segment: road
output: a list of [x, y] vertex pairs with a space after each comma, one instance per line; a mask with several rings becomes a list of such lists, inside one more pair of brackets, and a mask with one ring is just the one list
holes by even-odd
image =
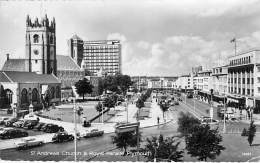
[[[65, 142], [67, 143], [55, 144], [47, 144], [43, 146], [19, 151], [15, 149], [11, 149], [5, 150], [0, 151], [0, 158], [4, 160], [9, 160], [16, 161], [20, 160], [31, 161], [74, 161], [74, 142]], [[240, 136], [241, 131], [238, 132], [237, 128], [241, 129], [244, 127], [248, 128], [248, 124], [244, 124], [240, 122], [235, 122], [233, 123], [227, 123], [227, 130], [229, 134], [223, 134], [223, 143], [226, 149], [217, 159], [211, 161], [246, 161], [257, 156], [260, 151], [260, 146], [256, 145], [250, 148], [246, 138]], [[94, 155], [116, 148], [111, 142], [111, 136], [115, 134], [105, 134], [104, 136], [96, 138], [85, 139], [79, 140], [77, 146], [78, 156], [78, 160], [83, 161], [135, 161], [135, 157], [109, 156], [111, 157], [103, 156], [93, 157]], [[169, 114], [173, 114], [175, 116], [174, 121], [164, 125], [141, 129], [142, 135], [142, 140], [145, 142], [145, 137], [157, 136], [162, 133], [165, 137], [170, 136], [177, 135], [177, 122], [176, 122], [178, 113], [182, 111], [185, 112], [192, 111], [193, 107], [180, 103], [180, 105], [176, 106], [170, 108]], [[199, 103], [197, 109], [203, 113], [208, 108], [207, 104]], [[197, 161], [196, 158], [192, 158], [186, 152], [184, 156], [184, 161]], [[259, 135], [257, 135], [255, 139], [256, 143], [260, 141]], [[257, 125], [257, 131], [260, 131], [260, 127]], [[186, 101], [192, 103], [192, 99]], [[222, 129], [220, 123], [220, 132]], [[181, 146], [183, 147], [183, 143]]]
[[[59, 144], [45, 144], [44, 146], [32, 148], [31, 149], [23, 150], [9, 149], [0, 151], [0, 158], [4, 160], [10, 160], [15, 161], [19, 160], [30, 161], [74, 161], [74, 154], [73, 156], [74, 149], [74, 142], [66, 142]], [[77, 150], [79, 153], [78, 159], [82, 161], [88, 160], [90, 158], [94, 155], [94, 152], [98, 153], [99, 152], [104, 152], [115, 147], [111, 142], [111, 136], [115, 134], [105, 134], [104, 136], [95, 138], [91, 138], [87, 139], [83, 138], [77, 142]], [[167, 124], [158, 127], [158, 126], [148, 128], [144, 128], [140, 130], [142, 133], [143, 140], [145, 140], [145, 137], [158, 136], [156, 135], [162, 134], [165, 136], [172, 136], [173, 134], [177, 134], [177, 127], [176, 120]], [[177, 118], [177, 111], [171, 111]], [[87, 155], [84, 155], [84, 151]], [[180, 108], [177, 109], [180, 110]]]

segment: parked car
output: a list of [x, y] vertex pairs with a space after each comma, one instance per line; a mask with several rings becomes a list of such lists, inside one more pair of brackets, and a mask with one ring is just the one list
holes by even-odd
[[20, 140], [21, 141], [15, 142], [16, 147], [19, 149], [25, 149], [29, 147], [40, 146], [44, 144], [44, 140], [42, 139], [41, 139], [34, 137], [30, 137], [28, 138], [23, 138]]
[[5, 122], [5, 126], [8, 127], [12, 127], [13, 126], [13, 122], [14, 123], [19, 120], [16, 118], [12, 118], [6, 121]]
[[87, 138], [94, 137], [102, 136], [104, 133], [104, 131], [102, 130], [99, 131], [98, 129], [93, 129], [89, 132], [90, 131], [86, 131], [86, 133], [83, 133], [83, 137]]
[[60, 132], [56, 133], [52, 139], [52, 140], [55, 144], [56, 142], [60, 143], [61, 142], [70, 141], [74, 140], [74, 136], [71, 134], [66, 133], [68, 132]]
[[204, 118], [206, 119], [202, 119], [201, 122], [203, 124], [217, 125], [219, 124], [219, 121], [214, 119], [211, 120], [210, 118], [208, 119]]
[[18, 120], [17, 122], [13, 123], [13, 125], [14, 127], [21, 128], [23, 125], [25, 121], [26, 120]]
[[64, 131], [64, 128], [60, 126], [53, 124], [48, 124], [48, 125], [44, 127], [43, 131], [49, 133], [55, 133], [59, 131]]
[[38, 124], [38, 121], [36, 120], [31, 120], [22, 127], [26, 129], [31, 129]]
[[90, 121], [84, 121], [83, 125], [81, 126], [86, 127], [90, 127], [91, 125]]
[[0, 117], [0, 125], [3, 125], [5, 121], [9, 120], [11, 118], [9, 117]]
[[175, 100], [174, 105], [179, 105], [179, 103], [180, 102], [176, 101]]
[[28, 133], [27, 132], [15, 129], [9, 129], [11, 130], [6, 130], [2, 133], [0, 134], [0, 138], [5, 139], [7, 138], [8, 139], [23, 137], [29, 136], [28, 135]]
[[1, 127], [0, 130], [0, 134], [7, 130], [10, 130], [14, 128], [9, 127]]
[[40, 131], [43, 125], [44, 127], [45, 123], [40, 122], [32, 128], [34, 129], [32, 130], [39, 131]]

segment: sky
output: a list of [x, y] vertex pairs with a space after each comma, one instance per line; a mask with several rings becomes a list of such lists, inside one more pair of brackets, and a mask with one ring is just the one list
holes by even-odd
[[25, 33], [26, 17], [28, 13], [33, 19], [37, 17], [43, 17], [46, 13], [49, 18], [55, 17], [56, 23], [56, 43], [57, 49], [56, 53], [62, 55], [68, 55], [67, 41], [72, 35], [76, 34], [84, 40], [120, 39], [122, 46], [122, 70], [123, 74], [132, 75], [145, 75], [174, 76], [190, 73], [191, 67], [202, 65], [206, 69], [221, 64], [225, 64], [228, 57], [234, 55], [234, 43], [229, 42], [234, 36], [237, 40], [237, 48], [238, 52], [260, 47], [260, 0], [171, 0], [85, 0], [77, 0], [73, 1], [65, 0], [47, 1], [49, 0], [35, 1], [27, 1], [23, 0], [22, 2], [16, 1], [0, 1], [0, 68], [6, 60], [6, 54], [9, 53], [11, 58], [25, 58]]

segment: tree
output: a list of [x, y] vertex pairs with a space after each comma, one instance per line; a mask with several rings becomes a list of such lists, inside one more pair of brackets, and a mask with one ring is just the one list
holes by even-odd
[[143, 106], [144, 108], [144, 102], [140, 97], [136, 102], [136, 106], [138, 109], [137, 117], [135, 118], [139, 119], [140, 110]]
[[[99, 101], [98, 103], [95, 107], [97, 111], [98, 113], [99, 111], [99, 115], [101, 111], [102, 113], [103, 107], [102, 105]], [[99, 123], [100, 121], [100, 116], [99, 118]]]
[[112, 98], [111, 96], [106, 98], [105, 97], [104, 103], [103, 103], [105, 107], [109, 108], [109, 109], [114, 107], [116, 103], [115, 98]]
[[216, 158], [216, 156], [220, 155], [221, 151], [225, 149], [226, 148], [219, 144], [222, 140], [222, 136], [219, 134], [218, 129], [210, 129], [210, 127], [207, 123], [207, 125], [196, 125], [192, 131], [191, 134], [186, 136], [185, 138], [186, 144], [186, 148], [189, 154], [193, 157], [198, 157], [198, 160], [203, 161], [207, 161], [207, 158], [214, 159]]
[[83, 79], [78, 81], [78, 82], [75, 83], [76, 91], [79, 95], [83, 96], [83, 100], [84, 100], [84, 96], [87, 92], [88, 94], [92, 93], [93, 86], [88, 79], [84, 78]]
[[182, 161], [181, 159], [183, 156], [183, 152], [182, 150], [178, 150], [178, 147], [180, 143], [180, 140], [178, 143], [175, 138], [176, 137], [170, 137], [164, 138], [163, 135], [161, 135], [157, 138], [158, 137], [152, 137], [151, 139], [147, 138], [146, 140], [147, 142], [144, 149], [142, 150], [147, 151], [151, 154], [144, 156], [148, 158], [148, 161], [152, 161], [155, 158], [157, 158], [157, 160], [161, 160], [160, 159], [177, 162]]
[[251, 121], [250, 125], [248, 129], [248, 140], [250, 147], [252, 144], [253, 140], [255, 136], [256, 130], [256, 124], [255, 126], [254, 121]]
[[169, 108], [169, 104], [165, 102], [161, 102], [160, 105], [160, 107], [163, 113], [163, 117], [165, 120], [165, 113]]
[[183, 135], [181, 136], [186, 136], [191, 133], [194, 127], [194, 126], [202, 124], [201, 123], [201, 122], [190, 114], [191, 113], [186, 113], [186, 114], [182, 112], [181, 112], [178, 119], [178, 127], [177, 131], [181, 133]]
[[[136, 147], [137, 145], [137, 134], [134, 132], [124, 132], [122, 133], [116, 133], [116, 135], [114, 136], [112, 136], [112, 142], [114, 145], [115, 143], [117, 147], [123, 150], [124, 150], [124, 157], [127, 153], [127, 148], [130, 147]], [[139, 141], [141, 141], [141, 135], [139, 131]]]

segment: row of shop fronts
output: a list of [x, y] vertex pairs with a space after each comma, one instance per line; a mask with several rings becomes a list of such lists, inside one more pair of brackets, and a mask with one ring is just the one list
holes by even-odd
[[226, 94], [227, 95], [222, 95], [212, 94], [211, 96], [211, 92], [197, 90], [195, 91], [194, 92], [194, 96], [204, 101], [207, 101], [209, 104], [211, 100], [217, 102], [221, 104], [224, 104], [224, 102], [227, 106], [240, 109], [244, 109], [253, 108], [255, 113], [259, 113], [260, 111], [260, 99], [257, 99], [253, 97], [246, 97], [234, 95]]

